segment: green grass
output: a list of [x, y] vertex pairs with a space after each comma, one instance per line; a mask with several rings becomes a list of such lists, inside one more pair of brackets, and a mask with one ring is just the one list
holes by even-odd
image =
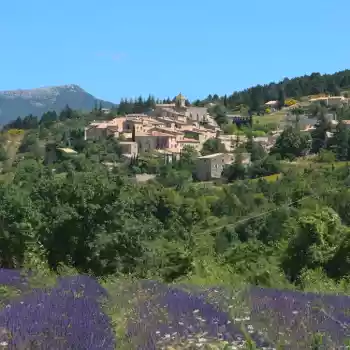
[[253, 123], [257, 123], [262, 125], [267, 124], [279, 123], [284, 119], [286, 112], [283, 110], [275, 112], [262, 116], [253, 116]]
[[250, 181], [255, 182], [259, 180], [260, 179], [266, 180], [266, 181], [270, 183], [275, 182], [280, 179], [282, 175], [281, 173], [276, 173], [278, 174], [275, 174], [267, 176], [254, 179], [253, 179]]
[[307, 160], [301, 159], [303, 160], [299, 160], [292, 162], [283, 162], [283, 167], [285, 170], [293, 168], [298, 168], [301, 170], [309, 168], [316, 169], [329, 169], [333, 167], [334, 165], [334, 168], [339, 168], [347, 166], [349, 164], [350, 166], [350, 162], [344, 161], [338, 161], [331, 163], [325, 163], [317, 162], [313, 160]]

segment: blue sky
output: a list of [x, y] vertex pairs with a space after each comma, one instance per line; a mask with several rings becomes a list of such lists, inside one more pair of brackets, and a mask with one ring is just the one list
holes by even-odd
[[297, 0], [291, 1], [263, 0], [218, 0], [214, 1], [180, 0], [174, 2], [157, 0], [83, 0], [62, 0], [58, 1], [38, 0], [3, 0], [1, 4], [0, 21], [1, 45], [0, 56], [0, 90], [68, 84], [77, 84], [97, 97], [116, 102], [122, 97], [153, 94], [159, 97], [173, 96], [180, 91], [190, 99], [202, 98], [211, 93], [226, 94], [255, 85], [315, 72], [330, 73], [350, 67], [349, 27], [347, 23], [350, 6], [349, 0]]

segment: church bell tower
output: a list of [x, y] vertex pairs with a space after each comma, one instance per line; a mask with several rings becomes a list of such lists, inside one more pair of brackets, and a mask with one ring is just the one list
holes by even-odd
[[185, 106], [186, 99], [185, 96], [184, 97], [181, 93], [177, 96], [176, 97], [176, 103], [177, 107], [184, 108]]

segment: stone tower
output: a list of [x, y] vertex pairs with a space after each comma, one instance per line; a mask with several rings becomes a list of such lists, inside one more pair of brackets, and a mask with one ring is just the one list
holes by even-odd
[[177, 96], [176, 97], [176, 105], [181, 108], [184, 108], [185, 106], [186, 99], [185, 96], [184, 97], [181, 93]]

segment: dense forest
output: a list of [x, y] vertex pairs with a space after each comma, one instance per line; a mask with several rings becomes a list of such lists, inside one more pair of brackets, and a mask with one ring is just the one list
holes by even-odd
[[259, 111], [264, 108], [261, 106], [268, 101], [273, 100], [277, 100], [283, 102], [287, 97], [300, 99], [302, 97], [321, 94], [339, 95], [343, 90], [350, 89], [350, 70], [346, 70], [331, 74], [326, 74], [322, 75], [318, 73], [290, 79], [286, 78], [282, 82], [255, 86], [242, 91], [235, 92], [231, 95], [219, 96], [216, 94], [211, 94], [203, 100], [196, 100], [193, 104], [200, 105], [204, 105], [211, 102], [215, 103], [219, 102], [229, 109], [236, 110], [242, 105], [248, 106], [253, 111]]

